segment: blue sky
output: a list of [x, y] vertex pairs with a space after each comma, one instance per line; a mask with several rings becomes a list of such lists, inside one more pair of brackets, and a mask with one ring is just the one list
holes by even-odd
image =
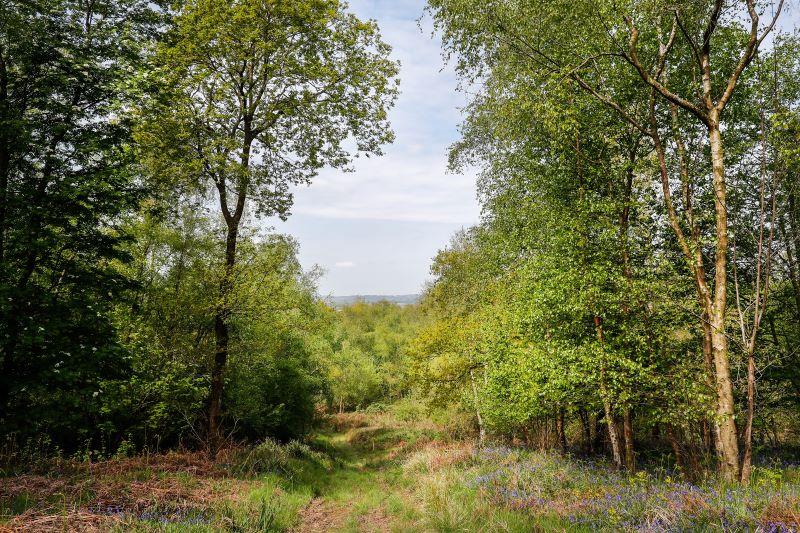
[[430, 262], [436, 251], [446, 245], [452, 232], [478, 221], [479, 207], [475, 195], [475, 174], [454, 175], [446, 171], [448, 146], [458, 138], [459, 108], [465, 103], [464, 96], [456, 90], [456, 78], [451, 68], [445, 68], [439, 41], [432, 34], [430, 20], [418, 21], [423, 12], [425, 0], [350, 0], [351, 10], [360, 17], [378, 20], [384, 40], [393, 46], [393, 56], [401, 62], [401, 93], [390, 116], [397, 140], [386, 147], [384, 157], [358, 160], [353, 173], [323, 170], [310, 186], [296, 189], [292, 215], [287, 222], [273, 222], [277, 231], [293, 235], [300, 242], [300, 261], [307, 270], [317, 264], [327, 271], [319, 282], [321, 295], [382, 294], [417, 293], [429, 276]]

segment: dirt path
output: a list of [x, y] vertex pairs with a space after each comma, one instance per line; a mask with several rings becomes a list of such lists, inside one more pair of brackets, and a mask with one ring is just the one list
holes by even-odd
[[338, 530], [342, 528], [349, 514], [352, 509], [352, 505], [343, 506], [327, 501], [322, 497], [318, 497], [313, 499], [300, 513], [300, 522], [296, 529], [297, 532], [310, 533], [319, 533]]
[[376, 443], [376, 437], [387, 429], [379, 427], [363, 427], [329, 435], [330, 444], [337, 450], [337, 454], [342, 462], [341, 466], [333, 470], [321, 484], [321, 493], [300, 511], [299, 522], [294, 531], [298, 533], [347, 532], [370, 532], [405, 531], [409, 525], [408, 520], [413, 514], [414, 505], [410, 501], [405, 479], [399, 462], [393, 459], [405, 443], [399, 442]]

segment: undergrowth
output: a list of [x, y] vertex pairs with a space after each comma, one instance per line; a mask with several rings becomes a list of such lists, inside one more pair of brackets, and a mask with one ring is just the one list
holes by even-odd
[[178, 452], [94, 461], [81, 460], [36, 461], [28, 473], [8, 472], [0, 481], [0, 531], [243, 531], [455, 531], [719, 531], [788, 532], [800, 529], [800, 467], [788, 461], [757, 467], [750, 486], [728, 485], [711, 479], [695, 484], [669, 474], [669, 469], [655, 468], [630, 475], [613, 469], [607, 462], [501, 445], [480, 446], [445, 425], [428, 420], [404, 419], [385, 412], [343, 414], [331, 418], [318, 432], [301, 442], [279, 443], [268, 439], [254, 446], [228, 449], [213, 463], [202, 453]]

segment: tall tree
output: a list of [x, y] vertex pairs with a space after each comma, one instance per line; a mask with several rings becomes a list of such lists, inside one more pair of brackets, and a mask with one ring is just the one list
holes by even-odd
[[130, 125], [125, 111], [133, 96], [125, 82], [130, 72], [142, 71], [145, 46], [158, 24], [153, 2], [139, 1], [3, 0], [0, 9], [0, 427], [10, 431], [33, 432], [47, 428], [54, 439], [69, 447], [96, 433], [93, 416], [97, 414], [99, 380], [116, 376], [125, 367], [109, 319], [110, 300], [120, 294], [127, 281], [112, 267], [113, 259], [124, 259], [120, 217], [135, 208], [140, 194], [128, 166]]
[[[723, 131], [729, 105], [747, 69], [765, 38], [774, 28], [784, 2], [779, 2], [765, 22], [761, 19], [769, 4], [750, 0], [731, 2], [716, 0], [708, 3], [635, 1], [629, 3], [585, 1], [534, 2], [529, 0], [474, 2], [459, 0], [430, 0], [429, 5], [449, 47], [460, 54], [459, 68], [471, 80], [490, 70], [521, 64], [545, 86], [557, 86], [559, 81], [571, 82], [606, 105], [649, 140], [658, 158], [663, 200], [669, 221], [696, 286], [709, 376], [716, 392], [715, 435], [720, 472], [729, 480], [739, 479], [739, 458], [726, 320], [728, 301], [729, 260], [728, 200]], [[713, 195], [713, 207], [702, 213], [687, 194], [682, 213], [672, 196], [673, 177], [664, 140], [664, 132], [671, 132], [677, 114], [680, 121], [704, 128], [708, 156], [702, 174]], [[704, 234], [694, 217], [711, 216], [715, 222], [709, 234]], [[714, 239], [709, 262], [704, 256], [703, 239]], [[691, 175], [679, 174], [690, 191]], [[619, 81], [631, 80], [625, 89]]]
[[225, 273], [221, 281], [215, 317], [216, 349], [212, 366], [208, 426], [212, 454], [219, 448], [221, 406], [228, 353], [231, 308], [228, 299], [234, 283], [239, 233], [248, 215], [287, 217], [292, 199], [290, 186], [309, 183], [321, 167], [346, 168], [357, 153], [379, 154], [381, 145], [393, 139], [387, 120], [387, 111], [395, 99], [397, 64], [388, 58], [390, 47], [381, 41], [375, 22], [363, 22], [346, 11], [346, 4], [337, 0], [294, 0], [285, 2], [256, 0], [193, 0], [186, 3], [176, 17], [172, 44], [161, 49], [160, 62], [174, 89], [168, 104], [157, 108], [139, 139], [149, 147], [149, 162], [156, 173], [190, 179], [197, 188], [215, 193], [225, 225]]

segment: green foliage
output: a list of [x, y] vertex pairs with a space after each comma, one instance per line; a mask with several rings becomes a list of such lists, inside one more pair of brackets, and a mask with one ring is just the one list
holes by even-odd
[[[210, 367], [208, 359], [213, 350], [213, 327], [218, 285], [222, 276], [214, 224], [193, 210], [185, 210], [181, 217], [163, 223], [146, 217], [134, 227], [139, 237], [134, 253], [135, 261], [127, 268], [141, 283], [135, 310], [121, 305], [118, 310], [118, 326], [130, 352], [137, 355], [134, 375], [122, 386], [106, 392], [109, 413], [118, 430], [135, 431], [140, 445], [159, 442], [165, 445], [202, 436], [202, 410], [207, 397]], [[284, 236], [270, 235], [258, 242], [248, 237], [239, 244], [242, 263], [235, 273], [238, 283], [231, 295], [232, 356], [227, 377], [228, 386], [224, 402], [236, 438], [260, 439], [266, 435], [285, 440], [302, 435], [311, 427], [315, 403], [324, 383], [319, 376], [316, 351], [323, 345], [325, 332], [330, 323], [325, 307], [315, 301], [313, 278], [302, 270], [296, 258], [296, 244]]]
[[[712, 3], [649, 1], [429, 0], [428, 9], [462, 80], [471, 90], [461, 137], [449, 154], [452, 169], [477, 166], [481, 223], [457, 234], [432, 262], [433, 279], [420, 305], [358, 302], [334, 311], [315, 292], [316, 271], [304, 272], [298, 261], [298, 244], [289, 237], [250, 229], [259, 217], [289, 216], [293, 186], [309, 183], [323, 167], [347, 170], [356, 156], [376, 154], [393, 138], [387, 118], [398, 92], [397, 68], [375, 22], [358, 20], [341, 0], [190, 0], [168, 9], [149, 1], [8, 0], [0, 5], [0, 427], [4, 472], [20, 462], [35, 470], [46, 456], [67, 454], [89, 459], [182, 445], [201, 447], [225, 432], [233, 441], [265, 442], [235, 461], [250, 475], [273, 473], [297, 462], [324, 462], [296, 440], [311, 431], [317, 409], [362, 410], [411, 422], [435, 416], [449, 421], [453, 432], [486, 434], [590, 453], [624, 447], [633, 470], [635, 455], [665, 457], [691, 476], [712, 456], [715, 430], [765, 451], [797, 438], [800, 397], [800, 183], [800, 38], [783, 33], [748, 57], [748, 31], [729, 5], [717, 20]], [[356, 445], [387, 447], [418, 438], [414, 432], [361, 429], [352, 435]], [[254, 527], [272, 529], [285, 513], [266, 495], [241, 519]], [[444, 510], [433, 522], [440, 529], [456, 528], [463, 515], [447, 494], [433, 491], [430, 498]], [[542, 488], [571, 473], [570, 465], [544, 462]], [[712, 140], [715, 132], [724, 138], [724, 156]], [[723, 384], [736, 393], [726, 408]], [[752, 433], [742, 430], [752, 407]], [[766, 15], [767, 2], [758, 1], [754, 11]], [[773, 475], [757, 468], [756, 482]]]
[[[390, 49], [381, 39], [375, 22], [362, 22], [337, 0], [283, 2], [199, 0], [181, 4], [175, 15], [173, 27], [154, 58], [156, 72], [149, 80], [162, 90], [138, 107], [139, 123], [136, 134], [140, 159], [153, 187], [170, 194], [196, 194], [204, 199], [215, 195], [226, 231], [218, 242], [224, 253], [218, 260], [223, 265], [214, 303], [214, 358], [211, 366], [207, 432], [212, 455], [219, 449], [224, 429], [220, 420], [230, 353], [248, 363], [254, 359], [236, 350], [253, 341], [242, 319], [254, 306], [238, 309], [255, 279], [242, 280], [242, 267], [249, 259], [242, 233], [253, 218], [275, 216], [286, 219], [292, 202], [291, 186], [309, 183], [322, 167], [346, 169], [355, 156], [381, 153], [381, 146], [393, 138], [386, 115], [396, 96], [396, 63], [388, 58]], [[289, 381], [298, 388], [298, 402], [308, 405], [314, 389], [309, 370], [302, 365], [271, 365], [263, 361], [255, 365], [270, 375], [233, 392], [241, 406], [256, 388], [267, 387], [280, 394], [274, 386], [277, 381]], [[261, 414], [262, 424], [247, 431], [264, 431], [285, 415], [268, 407]], [[300, 421], [286, 419], [282, 431], [292, 434], [302, 430]]]
[[324, 355], [321, 363], [327, 371], [327, 395], [330, 406], [339, 409], [366, 408], [374, 402], [394, 402], [409, 392], [407, 345], [425, 320], [418, 306], [414, 305], [403, 306], [384, 301], [373, 303], [358, 301], [336, 312], [334, 336], [330, 338], [331, 350]]
[[330, 381], [330, 393], [333, 401], [340, 409], [365, 407], [380, 396], [381, 390], [383, 384], [374, 360], [371, 356], [358, 348], [351, 346], [349, 341], [344, 341], [341, 349], [336, 352], [330, 362], [331, 369], [329, 377]]
[[127, 378], [131, 363], [117, 340], [112, 317], [114, 302], [123, 298], [130, 282], [113, 267], [115, 262], [129, 260], [123, 244], [129, 239], [120, 221], [135, 208], [142, 194], [130, 170], [130, 122], [126, 111], [135, 95], [126, 84], [129, 71], [145, 70], [144, 54], [158, 24], [154, 3], [135, 0], [118, 2], [4, 1], [0, 10], [0, 274], [0, 433], [26, 437], [46, 432], [67, 449], [99, 436], [95, 427], [102, 415], [103, 403], [98, 395], [105, 382], [118, 382]]
[[289, 341], [283, 346], [262, 352], [239, 354], [232, 360], [229, 375], [229, 385], [226, 395], [227, 411], [236, 428], [236, 435], [254, 439], [264, 435], [270, 435], [282, 440], [286, 440], [304, 435], [311, 429], [314, 418], [314, 406], [322, 387], [322, 381], [318, 375], [306, 347], [299, 341]]
[[276, 2], [212, 0], [199, 0], [183, 3], [166, 44], [158, 50], [156, 82], [164, 86], [163, 93], [141, 107], [142, 120], [137, 134], [142, 161], [162, 187], [181, 190], [222, 191], [219, 201], [225, 216], [239, 224], [245, 199], [253, 205], [252, 215], [287, 217], [292, 199], [289, 186], [308, 183], [322, 166], [345, 168], [356, 153], [380, 153], [380, 146], [393, 138], [387, 122], [387, 111], [395, 99], [397, 65], [387, 58], [390, 48], [382, 42], [375, 22], [363, 22], [345, 10], [347, 5], [337, 0]]
[[[290, 185], [308, 182], [323, 167], [345, 168], [358, 153], [379, 154], [381, 145], [393, 138], [386, 118], [397, 92], [397, 67], [374, 22], [358, 20], [339, 0], [278, 2], [197, 0], [167, 10], [159, 1], [84, 2], [40, 0], [0, 4], [0, 385], [0, 436], [22, 446], [46, 434], [65, 451], [107, 454], [196, 442], [205, 438], [204, 416], [214, 376], [225, 373], [224, 416], [235, 438], [296, 437], [307, 431], [328, 376], [326, 364], [337, 342], [332, 312], [316, 298], [313, 275], [300, 270], [295, 242], [281, 236], [253, 234], [244, 229], [251, 216], [287, 216], [291, 201]], [[229, 369], [209, 361], [220, 340], [215, 338], [215, 320], [224, 322], [231, 358]], [[225, 226], [207, 213], [209, 193], [219, 193]], [[232, 245], [227, 253], [219, 245], [227, 240]]]
[[231, 459], [231, 470], [237, 474], [251, 476], [258, 476], [270, 473], [275, 473], [287, 476], [291, 476], [301, 469], [311, 464], [327, 469], [331, 469], [332, 463], [330, 457], [320, 452], [312, 450], [308, 445], [298, 441], [291, 441], [286, 444], [280, 444], [273, 440], [268, 439], [249, 449], [237, 450]]
[[[570, 419], [578, 423], [584, 452], [593, 450], [593, 431], [615, 451], [624, 444], [629, 468], [634, 468], [634, 446], [666, 446], [664, 439], [650, 439], [644, 430], [666, 428], [677, 462], [709, 452], [710, 426], [722, 427], [736, 448], [733, 414], [725, 410], [728, 381], [734, 375], [747, 376], [747, 342], [757, 343], [756, 367], [792, 355], [778, 346], [796, 326], [793, 313], [767, 309], [772, 336], [758, 329], [758, 306], [766, 300], [765, 275], [771, 289], [795, 287], [781, 297], [797, 294], [795, 223], [793, 150], [787, 141], [798, 100], [796, 36], [778, 35], [774, 46], [748, 57], [747, 30], [732, 12], [715, 19], [715, 6], [686, 2], [565, 2], [430, 0], [428, 10], [463, 81], [471, 90], [461, 137], [450, 152], [453, 169], [477, 165], [482, 171], [477, 185], [484, 212], [480, 225], [460, 234], [437, 256], [432, 270], [436, 278], [422, 302], [436, 320], [412, 342], [414, 379], [434, 401], [458, 400], [499, 435], [531, 437], [538, 430], [543, 445], [567, 446]], [[703, 114], [719, 103], [725, 149], [724, 164], [711, 165], [709, 132], [718, 127]], [[773, 379], [793, 372], [782, 368], [759, 382], [762, 432], [772, 412]], [[760, 36], [770, 32], [767, 3], [756, 3], [751, 14]], [[738, 412], [746, 413], [747, 388], [743, 378], [734, 379]], [[700, 54], [708, 54], [710, 67], [702, 91], [698, 91]], [[712, 344], [708, 323], [717, 314], [716, 330], [730, 333]], [[782, 254], [781, 267], [771, 260]]]

